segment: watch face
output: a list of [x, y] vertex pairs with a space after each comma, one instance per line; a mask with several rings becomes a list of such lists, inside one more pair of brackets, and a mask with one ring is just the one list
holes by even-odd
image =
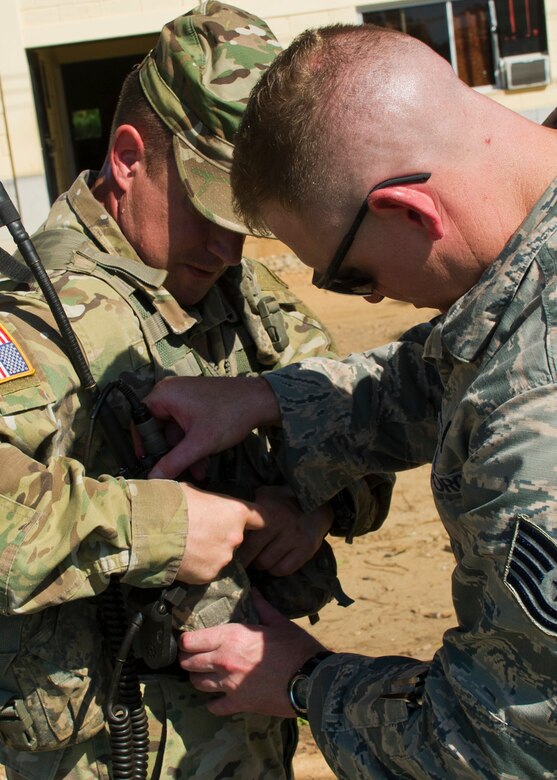
[[309, 686], [309, 678], [305, 675], [299, 675], [292, 681], [291, 688], [291, 699], [296, 709], [304, 713], [307, 713], [307, 701]]

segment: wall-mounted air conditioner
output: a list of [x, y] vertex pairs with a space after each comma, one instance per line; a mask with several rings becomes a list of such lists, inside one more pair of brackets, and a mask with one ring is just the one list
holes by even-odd
[[501, 60], [501, 73], [503, 77], [503, 87], [509, 90], [526, 88], [547, 85], [550, 81], [550, 76], [549, 59], [548, 55], [540, 53], [535, 54], [521, 55], [506, 57]]

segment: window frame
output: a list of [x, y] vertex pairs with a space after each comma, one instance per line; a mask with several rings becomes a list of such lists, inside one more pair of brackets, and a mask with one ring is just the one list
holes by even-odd
[[[453, 0], [395, 0], [391, 2], [382, 2], [375, 4], [358, 5], [356, 9], [357, 23], [364, 24], [364, 14], [408, 8], [419, 6], [444, 6], [447, 27], [450, 56], [450, 64], [458, 76], [458, 60], [453, 11]], [[499, 41], [499, 28], [495, 0], [486, 0], [490, 21], [490, 27], [489, 31], [494, 65], [494, 83], [475, 86], [471, 87], [481, 93], [491, 92], [495, 89], [506, 89], [504, 82], [504, 69], [503, 65], [504, 59], [501, 55]], [[545, 0], [542, 0], [544, 8], [545, 20], [545, 49], [540, 49], [539, 55], [548, 55], [547, 24], [547, 13], [545, 7]]]

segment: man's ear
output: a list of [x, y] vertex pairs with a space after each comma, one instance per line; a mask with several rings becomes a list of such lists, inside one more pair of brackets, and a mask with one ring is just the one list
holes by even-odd
[[123, 191], [127, 192], [137, 171], [138, 165], [144, 161], [145, 150], [142, 138], [137, 129], [131, 125], [125, 124], [117, 127], [114, 134], [110, 151], [110, 160], [113, 179]]
[[435, 241], [441, 239], [444, 235], [442, 219], [434, 200], [428, 193], [409, 185], [394, 185], [371, 192], [368, 198], [368, 208], [377, 216], [385, 214], [390, 210], [400, 210], [408, 220], [418, 227], [425, 229], [430, 240]]

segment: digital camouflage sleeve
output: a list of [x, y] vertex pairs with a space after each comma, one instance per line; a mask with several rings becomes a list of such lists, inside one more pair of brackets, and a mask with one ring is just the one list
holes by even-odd
[[[111, 574], [123, 575], [124, 581], [140, 587], [168, 585], [173, 581], [184, 551], [187, 527], [187, 510], [180, 486], [170, 481], [127, 481], [106, 475], [97, 480], [86, 476], [80, 462], [69, 456], [77, 436], [82, 435], [88, 418], [79, 404], [83, 397], [77, 387], [77, 379], [60, 347], [60, 341], [47, 308], [37, 297], [27, 295], [16, 314], [13, 299], [0, 298], [1, 315], [0, 338], [4, 352], [10, 346], [12, 355], [20, 354], [27, 365], [25, 376], [7, 375], [0, 383], [0, 501], [3, 507], [1, 538], [0, 613], [7, 614], [30, 612], [68, 600], [89, 597], [104, 589]], [[43, 323], [40, 331], [35, 328], [38, 321]]]
[[[557, 434], [557, 263], [557, 183], [553, 184], [477, 285], [454, 304], [444, 318], [411, 331], [398, 342], [340, 363], [318, 359], [266, 376], [280, 402], [285, 434], [284, 467], [307, 503], [323, 500], [345, 482], [371, 469], [400, 469], [431, 461], [431, 487], [442, 522], [450, 537], [454, 555], [453, 598], [458, 624], [444, 635], [443, 644], [430, 663], [403, 657], [370, 658], [340, 653], [323, 662], [312, 677], [309, 698], [309, 719], [315, 738], [337, 776], [351, 780], [358, 777], [473, 778], [518, 780], [555, 777], [557, 746], [557, 475], [555, 461]], [[326, 474], [321, 493], [314, 495], [315, 474]]]

